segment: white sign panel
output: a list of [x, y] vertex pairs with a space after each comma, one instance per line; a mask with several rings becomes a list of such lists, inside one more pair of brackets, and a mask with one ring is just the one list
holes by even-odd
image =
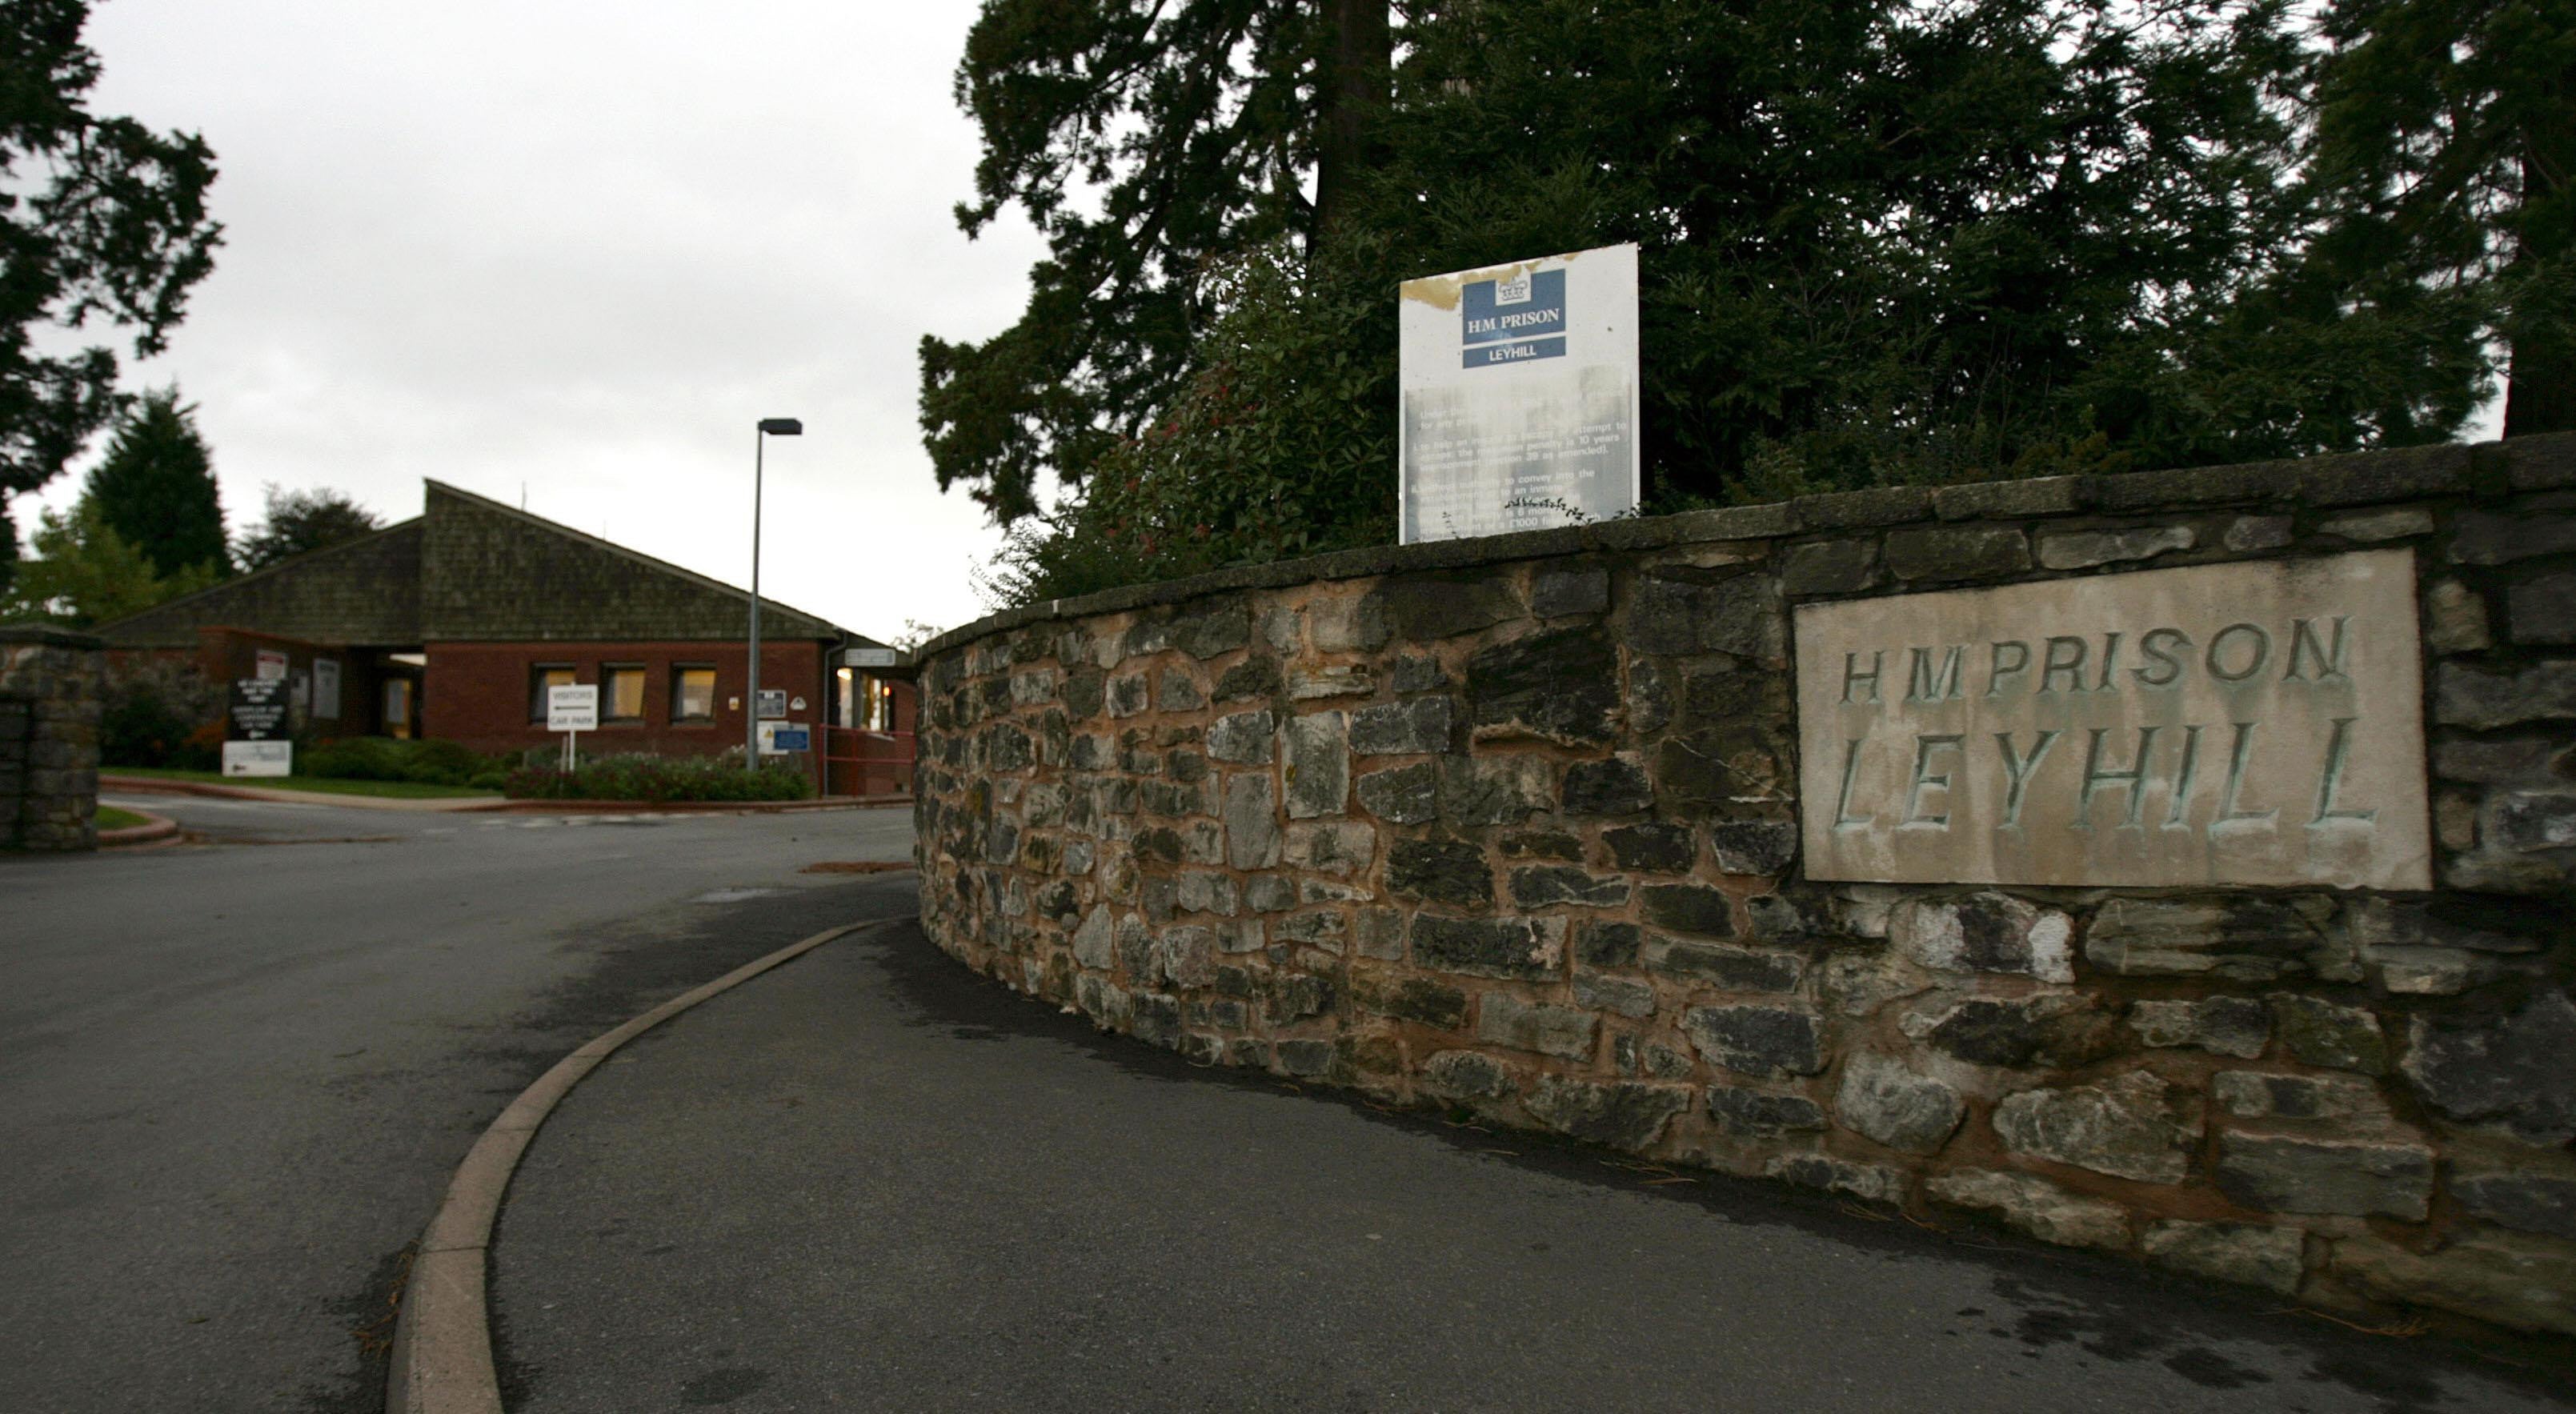
[[255, 653], [255, 678], [267, 680], [282, 680], [287, 678], [289, 670], [289, 655], [283, 651], [259, 648]]
[[845, 667], [890, 667], [899, 665], [900, 650], [880, 647], [859, 647], [845, 650], [843, 655]]
[[1637, 310], [1638, 248], [1623, 245], [1404, 282], [1401, 288], [1400, 529], [1402, 543], [1494, 534], [1611, 518], [1633, 509], [1641, 492]]
[[1823, 880], [2100, 886], [2317, 885], [2421, 890], [2431, 886], [2420, 645], [2410, 549], [2100, 575], [2041, 583], [1801, 605], [1795, 613], [1803, 843], [1808, 877]]
[[284, 777], [291, 774], [293, 743], [287, 740], [266, 740], [262, 741], [228, 741], [223, 744], [221, 757], [222, 773], [228, 777]]
[[755, 720], [783, 719], [789, 710], [787, 690], [762, 688], [757, 691]]
[[598, 728], [598, 688], [596, 684], [556, 685], [548, 687], [548, 731], [592, 731]]

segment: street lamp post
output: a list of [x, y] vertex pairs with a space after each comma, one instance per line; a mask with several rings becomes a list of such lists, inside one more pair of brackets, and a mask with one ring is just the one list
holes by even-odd
[[761, 603], [759, 583], [760, 561], [761, 501], [765, 439], [767, 435], [798, 436], [804, 431], [800, 420], [793, 418], [764, 418], [757, 423], [755, 437], [755, 483], [746, 701], [746, 769], [757, 771], [760, 765], [757, 743], [759, 696], [760, 609]]

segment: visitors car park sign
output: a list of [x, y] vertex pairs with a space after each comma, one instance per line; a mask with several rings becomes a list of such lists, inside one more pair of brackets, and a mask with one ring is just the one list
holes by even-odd
[[598, 730], [598, 686], [594, 684], [552, 685], [548, 689], [548, 730], [568, 732]]
[[1640, 492], [1636, 245], [1622, 245], [1404, 282], [1400, 292], [1401, 404], [1399, 421], [1400, 535], [1403, 543], [1501, 533], [1614, 517], [1635, 508]]

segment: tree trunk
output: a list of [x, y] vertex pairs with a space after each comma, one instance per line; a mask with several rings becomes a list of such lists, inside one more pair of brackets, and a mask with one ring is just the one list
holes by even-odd
[[1350, 216], [1359, 180], [1372, 164], [1371, 135], [1391, 93], [1391, 30], [1388, 0], [1322, 0], [1323, 12], [1332, 36], [1319, 75], [1318, 166], [1314, 237], [1319, 241]]
[[[2576, 335], [2554, 309], [2532, 312], [2517, 310], [2517, 335], [2509, 352], [2504, 437], [2576, 430]], [[2521, 165], [2523, 211], [2542, 205], [2542, 192], [2556, 196], [2568, 178], [2567, 150], [2576, 146], [2565, 133], [2546, 137], [2558, 150], [2544, 154], [2535, 150], [2544, 138], [2527, 133]], [[2530, 257], [2576, 259], [2576, 251], [2531, 252], [2527, 233], [2518, 236], [2517, 264]]]

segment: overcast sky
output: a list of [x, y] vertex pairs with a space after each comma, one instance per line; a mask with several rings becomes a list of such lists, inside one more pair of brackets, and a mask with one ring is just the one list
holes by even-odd
[[[976, 134], [948, 92], [974, 2], [478, 0], [104, 0], [88, 31], [104, 67], [93, 111], [202, 132], [221, 166], [212, 201], [227, 241], [164, 357], [127, 368], [129, 390], [176, 380], [200, 409], [233, 530], [257, 519], [264, 485], [341, 488], [391, 520], [418, 514], [424, 476], [528, 509], [739, 585], [749, 578], [753, 423], [763, 416], [801, 416], [808, 434], [768, 446], [763, 592], [871, 635], [893, 636], [908, 618], [950, 628], [982, 614], [967, 575], [999, 542], [972, 500], [937, 492], [914, 420], [919, 336], [984, 338], [1017, 317], [1039, 241], [1014, 220], [969, 243], [949, 209], [970, 193]], [[16, 506], [21, 527], [78, 494], [78, 470]]]

